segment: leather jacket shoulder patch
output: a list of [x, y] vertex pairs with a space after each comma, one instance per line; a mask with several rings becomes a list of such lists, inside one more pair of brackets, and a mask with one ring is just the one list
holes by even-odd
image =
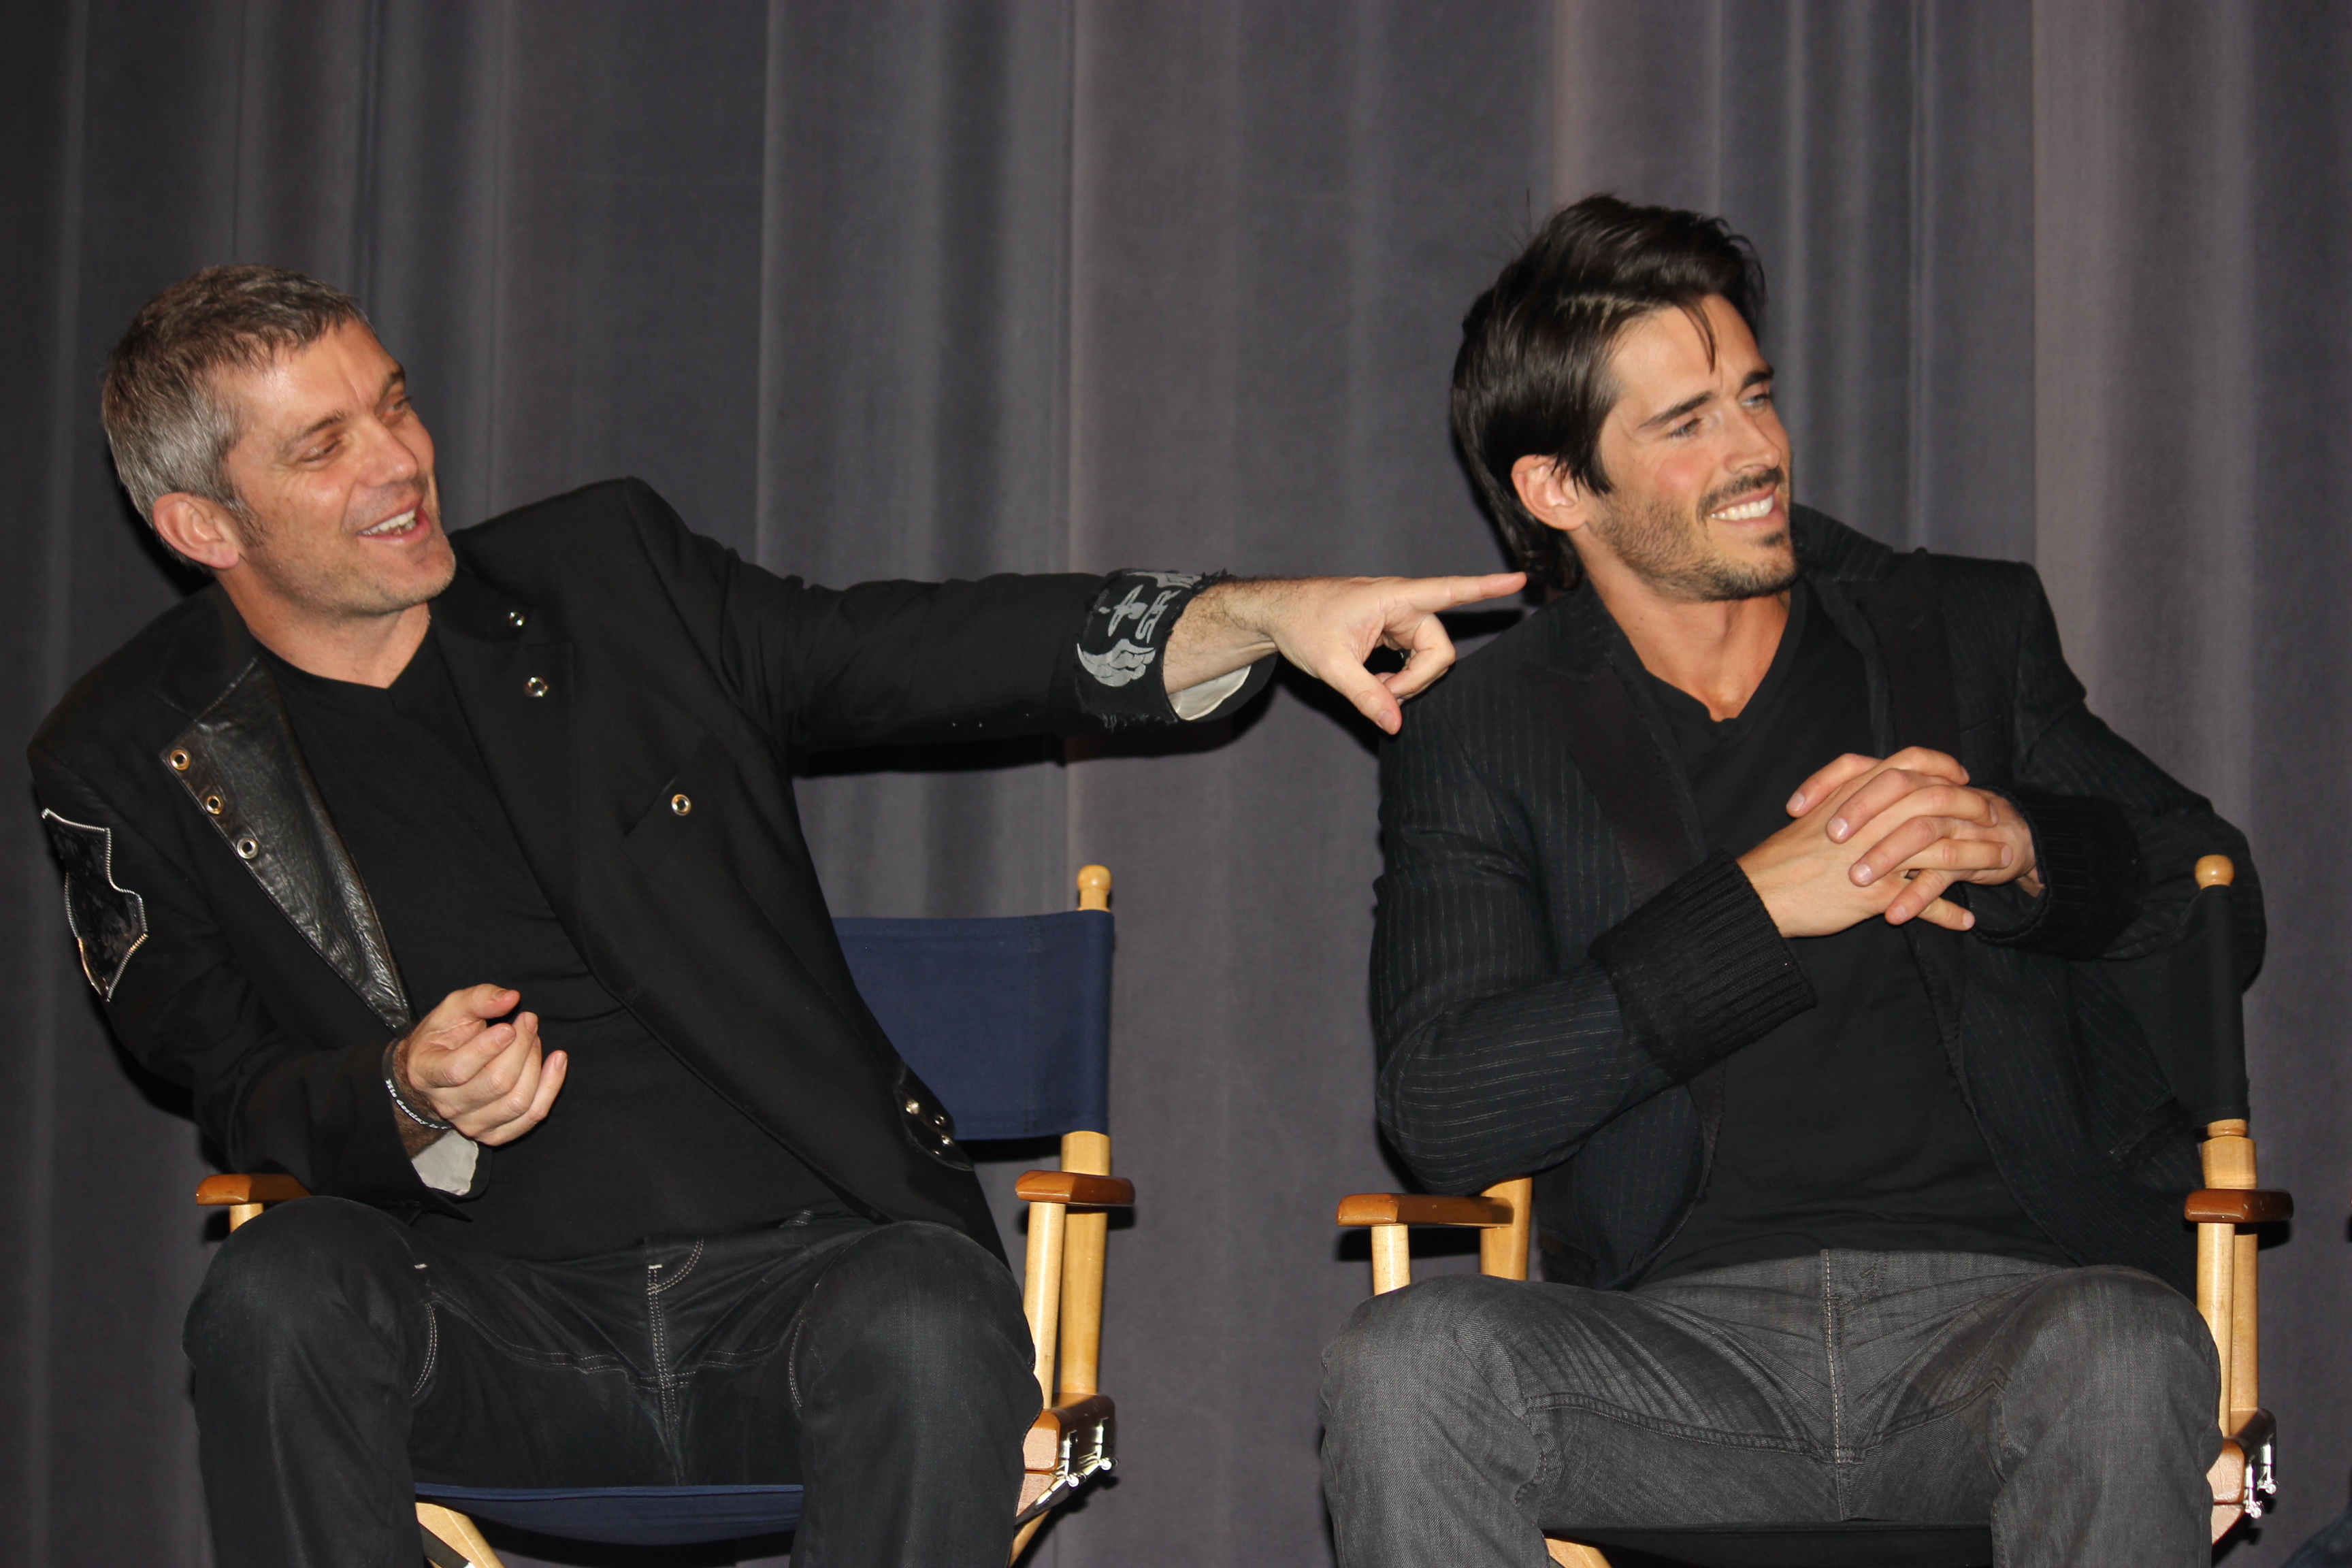
[[101, 999], [110, 1001], [131, 957], [147, 939], [148, 930], [142, 896], [115, 883], [111, 874], [111, 829], [73, 822], [46, 808], [41, 816], [55, 855], [65, 871], [64, 890], [67, 915], [86, 978]]

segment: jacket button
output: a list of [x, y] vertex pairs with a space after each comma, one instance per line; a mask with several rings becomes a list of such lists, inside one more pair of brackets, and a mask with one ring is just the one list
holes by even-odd
[[176, 749], [170, 752], [167, 759], [171, 767], [177, 772], [186, 772], [192, 764], [191, 754], [184, 750]]
[[524, 689], [527, 696], [536, 699], [542, 698], [548, 694], [551, 689], [548, 682], [541, 677], [533, 676], [527, 679], [524, 684]]
[[507, 618], [510, 626], [519, 629], [524, 627], [527, 623], [527, 616], [524, 611], [518, 609], [509, 612]]
[[690, 797], [683, 793], [677, 793], [670, 799], [669, 805], [674, 814], [680, 816], [688, 816], [693, 808]]
[[222, 797], [217, 795], [211, 795], [205, 797], [204, 805], [208, 814], [216, 816], [221, 816], [225, 809], [225, 803]]
[[257, 857], [260, 847], [257, 840], [250, 837], [244, 837], [236, 841], [235, 847], [241, 858], [250, 861]]

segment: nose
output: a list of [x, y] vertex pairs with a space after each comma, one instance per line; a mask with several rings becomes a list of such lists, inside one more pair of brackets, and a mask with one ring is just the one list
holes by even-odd
[[1736, 405], [1727, 426], [1727, 448], [1724, 455], [1724, 468], [1734, 474], [1783, 465], [1786, 458], [1786, 437], [1775, 413], [1768, 406], [1759, 410]]
[[367, 479], [377, 487], [404, 484], [412, 481], [424, 472], [424, 456], [407, 437], [407, 430], [396, 430], [377, 423], [373, 426], [373, 439], [368, 455]]

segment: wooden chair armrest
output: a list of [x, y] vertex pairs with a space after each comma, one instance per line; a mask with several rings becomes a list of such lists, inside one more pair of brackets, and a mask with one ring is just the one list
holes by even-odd
[[1336, 1222], [1342, 1226], [1392, 1225], [1430, 1225], [1481, 1228], [1504, 1227], [1513, 1221], [1508, 1206], [1499, 1201], [1483, 1196], [1451, 1196], [1402, 1194], [1355, 1194], [1340, 1200]]
[[2206, 1188], [2191, 1193], [2185, 1203], [2184, 1217], [2190, 1222], [2204, 1223], [2261, 1224], [2292, 1218], [2294, 1205], [2291, 1194], [2277, 1190]]
[[1015, 1194], [1023, 1202], [1070, 1205], [1092, 1207], [1130, 1207], [1134, 1203], [1134, 1188], [1131, 1180], [1076, 1172], [1034, 1170], [1023, 1173], [1016, 1181]]
[[235, 1173], [208, 1176], [198, 1185], [194, 1200], [197, 1205], [209, 1206], [256, 1205], [289, 1201], [310, 1195], [306, 1188], [292, 1176], [278, 1173], [246, 1174]]

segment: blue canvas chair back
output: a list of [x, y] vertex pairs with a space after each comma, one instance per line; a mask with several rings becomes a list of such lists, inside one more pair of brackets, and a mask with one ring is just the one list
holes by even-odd
[[1019, 1139], [1079, 1131], [1108, 1131], [1108, 1058], [1113, 919], [1107, 911], [1076, 910], [1039, 916], [961, 920], [850, 919], [834, 922], [857, 987], [902, 1057], [948, 1109], [962, 1140]]
[[[949, 1110], [961, 1140], [1021, 1139], [1079, 1131], [1108, 1131], [1108, 1055], [1114, 917], [1097, 910], [988, 919], [844, 919], [834, 923], [860, 993], [902, 1057]], [[475, 1517], [546, 1535], [612, 1544], [667, 1545], [743, 1539], [791, 1531], [801, 1517], [802, 1489], [796, 1486], [644, 1487], [551, 1489], [491, 1489], [419, 1484], [417, 1495]]]

